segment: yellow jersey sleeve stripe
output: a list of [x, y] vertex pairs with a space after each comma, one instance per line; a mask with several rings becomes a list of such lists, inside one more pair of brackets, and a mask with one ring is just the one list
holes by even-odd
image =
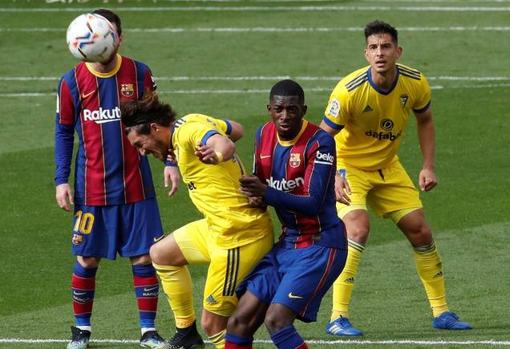
[[421, 76], [418, 76], [411, 74], [408, 73], [403, 71], [399, 71], [399, 74], [403, 76], [408, 77], [415, 80], [421, 80]]
[[403, 75], [408, 77], [413, 78], [417, 80], [421, 80], [421, 72], [417, 70], [401, 65], [397, 65], [399, 72]]
[[368, 76], [367, 72], [364, 72], [364, 73], [350, 81], [351, 82], [346, 83], [346, 88], [349, 92], [353, 90], [368, 80]]
[[397, 67], [402, 70], [405, 70], [411, 73], [420, 74], [422, 73], [418, 70], [402, 64], [397, 63]]

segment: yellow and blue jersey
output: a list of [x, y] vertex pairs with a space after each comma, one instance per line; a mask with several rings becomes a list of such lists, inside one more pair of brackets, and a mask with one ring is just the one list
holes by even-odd
[[397, 77], [393, 86], [387, 91], [380, 89], [372, 80], [370, 67], [365, 67], [355, 71], [341, 80], [334, 89], [330, 97], [323, 120], [328, 125], [334, 129], [341, 130], [335, 137], [337, 145], [337, 155], [338, 167], [342, 168], [346, 165], [370, 171], [380, 169], [397, 159], [397, 154], [410, 112], [422, 112], [429, 108], [431, 100], [431, 91], [426, 77], [419, 71], [401, 64], [397, 64]]
[[172, 144], [182, 177], [188, 188], [190, 197], [195, 206], [205, 217], [217, 244], [225, 248], [238, 247], [258, 240], [268, 234], [272, 234], [272, 227], [269, 215], [264, 209], [249, 207], [248, 198], [239, 192], [240, 185], [239, 179], [245, 172], [244, 167], [237, 155], [230, 159], [214, 165], [203, 163], [195, 154], [196, 147], [200, 144], [205, 144], [210, 137], [217, 134], [225, 136], [229, 134], [231, 130], [230, 122], [199, 114], [189, 114], [175, 122], [172, 138]]

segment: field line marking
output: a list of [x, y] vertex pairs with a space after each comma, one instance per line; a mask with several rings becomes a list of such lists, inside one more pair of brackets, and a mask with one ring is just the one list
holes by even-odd
[[[158, 93], [162, 95], [171, 94], [252, 94], [267, 93], [268, 89], [176, 89], [172, 90], [158, 90]], [[496, 88], [503, 88], [510, 87], [510, 83], [503, 83], [499, 84], [466, 85], [454, 86], [432, 85], [430, 89], [437, 90], [460, 89], [473, 89]], [[33, 97], [56, 96], [56, 92], [19, 92], [15, 93], [0, 93], [0, 97]], [[331, 92], [332, 87], [316, 87], [304, 89], [308, 92]]]
[[[492, 6], [398, 6], [353, 6], [331, 5], [324, 5], [322, 6], [220, 6], [198, 6], [176, 7], [118, 7], [114, 9], [118, 12], [240, 12], [263, 11], [284, 11], [289, 12], [332, 11], [383, 11], [424, 12], [510, 12], [510, 7], [506, 6], [500, 6], [496, 7]], [[48, 7], [32, 8], [11, 8], [1, 7], [0, 12], [16, 12], [20, 13], [33, 12], [45, 12], [49, 13], [58, 12], [85, 12], [90, 11], [90, 8], [57, 7], [53, 8]]]
[[[405, 340], [317, 340], [312, 339], [304, 341], [310, 344], [335, 345], [339, 344], [346, 345], [352, 344], [355, 345], [371, 344], [384, 345], [406, 345], [413, 344], [429, 346], [454, 345], [479, 345], [502, 346], [510, 346], [510, 341], [486, 340], [411, 340], [413, 339]], [[18, 343], [33, 344], [56, 343], [65, 343], [69, 341], [68, 339], [33, 339], [11, 338], [0, 338], [0, 343]], [[139, 343], [139, 340], [100, 339], [92, 339], [91, 343], [129, 344]], [[269, 340], [255, 340], [254, 343], [270, 344], [273, 342]]]
[[[191, 81], [189, 82], [198, 81], [270, 81], [286, 79], [290, 79], [290, 78], [303, 81], [338, 81], [344, 77], [340, 76], [298, 76], [282, 75], [280, 76], [195, 76], [156, 76], [154, 80], [161, 81]], [[428, 81], [474, 81], [479, 82], [510, 81], [510, 76], [429, 76]], [[33, 76], [0, 76], [0, 81], [58, 81], [61, 77], [53, 76], [45, 76], [41, 77]]]
[[[207, 2], [214, 3], [241, 3], [246, 0], [159, 0], [160, 2], [179, 3], [194, 3], [192, 2], [203, 3]], [[453, 3], [472, 2], [476, 3], [481, 1], [479, 0], [427, 0], [428, 3]], [[298, 2], [295, 0], [250, 0], [250, 2], [255, 3], [275, 3]], [[423, 3], [423, 0], [379, 0], [376, 2], [398, 2], [419, 3]], [[484, 3], [500, 3], [509, 2], [510, 0], [484, 0]], [[335, 2], [339, 0], [305, 0], [302, 2]], [[60, 1], [58, 0], [52, 0], [55, 1]]]
[[[281, 27], [214, 27], [192, 28], [165, 27], [160, 28], [130, 28], [125, 30], [126, 32], [139, 33], [234, 33], [276, 33], [280, 32], [285, 33], [314, 33], [337, 32], [363, 32], [363, 27]], [[510, 26], [448, 26], [446, 27], [402, 27], [397, 29], [401, 32], [468, 32], [474, 31], [487, 32], [499, 31], [504, 32], [510, 31]], [[65, 32], [66, 28], [5, 28], [0, 28], [0, 32]]]

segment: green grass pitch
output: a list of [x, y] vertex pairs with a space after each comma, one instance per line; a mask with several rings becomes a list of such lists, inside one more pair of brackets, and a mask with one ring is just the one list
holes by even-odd
[[[424, 71], [433, 87], [433, 108], [437, 132], [437, 154], [436, 169], [440, 184], [435, 190], [422, 196], [428, 221], [431, 225], [444, 262], [449, 307], [476, 328], [468, 332], [433, 331], [426, 296], [416, 274], [409, 244], [391, 223], [373, 218], [371, 237], [363, 259], [351, 306], [351, 320], [367, 334], [356, 342], [329, 337], [324, 332], [331, 305], [330, 294], [324, 299], [317, 324], [297, 324], [298, 329], [314, 348], [352, 347], [357, 348], [481, 348], [510, 347], [510, 265], [509, 126], [510, 73], [508, 66], [510, 31], [508, 24], [510, 2], [491, 0], [380, 1], [198, 0], [129, 0], [91, 1], [83, 3], [47, 3], [43, 0], [4, 0], [0, 2], [0, 170], [0, 348], [65, 348], [73, 318], [69, 286], [73, 262], [71, 254], [71, 216], [58, 209], [54, 200], [53, 130], [57, 79], [75, 63], [64, 44], [66, 26], [77, 14], [105, 5], [117, 10], [123, 19], [124, 37], [122, 53], [148, 63], [158, 80], [160, 95], [183, 115], [193, 111], [236, 120], [245, 125], [246, 135], [238, 144], [240, 156], [250, 166], [254, 129], [268, 119], [265, 108], [269, 88], [281, 77], [291, 76], [304, 86], [311, 121], [319, 122], [330, 92], [339, 78], [364, 64], [362, 26], [375, 18], [388, 21], [400, 29], [400, 44], [405, 48], [401, 62]], [[93, 339], [120, 341], [92, 342], [90, 348], [136, 348], [139, 332], [130, 268], [126, 260], [120, 259], [115, 262], [103, 261], [98, 274]], [[165, 230], [169, 232], [198, 217], [182, 184], [176, 198], [168, 198], [162, 185], [161, 164], [151, 160]], [[412, 118], [399, 155], [414, 180], [422, 161]], [[173, 318], [162, 295], [157, 322], [165, 338], [173, 334]], [[205, 270], [204, 266], [192, 266], [198, 317]], [[258, 332], [257, 340], [269, 340], [265, 329]], [[255, 348], [272, 348], [267, 342], [256, 342]]]

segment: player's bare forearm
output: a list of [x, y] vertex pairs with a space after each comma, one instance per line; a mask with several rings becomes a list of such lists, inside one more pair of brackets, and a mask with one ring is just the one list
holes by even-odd
[[226, 137], [219, 134], [215, 134], [209, 138], [205, 144], [201, 144], [197, 145], [195, 153], [203, 163], [216, 164], [226, 160], [231, 159], [235, 151], [235, 145], [232, 140]]
[[425, 169], [434, 170], [435, 154], [435, 128], [430, 108], [422, 113], [416, 113], [417, 129], [420, 147], [423, 157], [423, 164], [422, 168]]
[[423, 156], [423, 162], [422, 169], [419, 174], [419, 186], [422, 191], [428, 191], [434, 188], [438, 182], [434, 171], [435, 155], [435, 129], [432, 116], [432, 111], [429, 109], [424, 112], [416, 115], [417, 119], [417, 129], [421, 151]]
[[177, 166], [165, 166], [164, 173], [164, 182], [165, 188], [167, 188], [171, 185], [171, 188], [168, 194], [169, 196], [173, 196], [176, 192], [178, 189], [178, 185], [180, 181], [180, 175], [179, 170]]

